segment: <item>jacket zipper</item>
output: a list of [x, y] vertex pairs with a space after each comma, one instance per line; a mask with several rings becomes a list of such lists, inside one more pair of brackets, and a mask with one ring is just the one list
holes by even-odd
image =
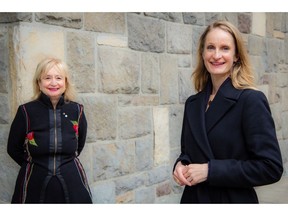
[[54, 168], [53, 173], [54, 177], [56, 174], [56, 161], [57, 145], [57, 130], [56, 125], [57, 127], [56, 122], [56, 109], [54, 109], [54, 130], [55, 134], [54, 143], [54, 165], [53, 169]]

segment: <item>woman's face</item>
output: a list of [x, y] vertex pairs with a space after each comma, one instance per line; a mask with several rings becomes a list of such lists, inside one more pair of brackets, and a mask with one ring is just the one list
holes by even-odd
[[211, 75], [216, 77], [219, 76], [225, 76], [229, 77], [231, 69], [233, 65], [237, 60], [235, 53], [235, 45], [234, 40], [231, 34], [219, 28], [215, 28], [210, 31], [207, 35], [204, 45], [203, 54], [203, 58], [204, 64], [207, 70]]
[[56, 100], [58, 100], [65, 91], [66, 89], [66, 85], [65, 78], [64, 74], [60, 72], [56, 66], [53, 66], [47, 73], [43, 73], [41, 76], [39, 83], [40, 90], [45, 94], [51, 99]]

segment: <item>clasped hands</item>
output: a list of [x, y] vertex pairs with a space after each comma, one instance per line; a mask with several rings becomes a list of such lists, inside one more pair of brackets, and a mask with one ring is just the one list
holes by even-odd
[[207, 180], [208, 172], [208, 163], [200, 164], [195, 164], [183, 165], [180, 160], [176, 165], [173, 174], [173, 180], [181, 186], [185, 185], [192, 186], [205, 181]]

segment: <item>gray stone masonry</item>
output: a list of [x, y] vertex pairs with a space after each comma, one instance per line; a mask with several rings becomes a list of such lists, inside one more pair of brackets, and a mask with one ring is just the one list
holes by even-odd
[[10, 126], [19, 104], [29, 101], [32, 95], [32, 79], [37, 63], [45, 56], [55, 56], [67, 62], [78, 94], [77, 101], [83, 104], [88, 122], [88, 132], [86, 145], [80, 157], [86, 172], [95, 203], [179, 203], [183, 188], [175, 184], [172, 177], [173, 165], [180, 152], [180, 139], [184, 104], [186, 99], [195, 92], [192, 85], [191, 74], [196, 62], [197, 45], [200, 35], [208, 24], [219, 19], [227, 19], [237, 26], [241, 31], [250, 56], [258, 86], [267, 96], [275, 122], [285, 170], [282, 179], [278, 183], [256, 188], [261, 203], [288, 203], [288, 58], [288, 13], [198, 13], [194, 12], [158, 13], [149, 12], [129, 13], [32, 13], [0, 13], [0, 174], [0, 203], [10, 203], [19, 167], [7, 154], [6, 146]]

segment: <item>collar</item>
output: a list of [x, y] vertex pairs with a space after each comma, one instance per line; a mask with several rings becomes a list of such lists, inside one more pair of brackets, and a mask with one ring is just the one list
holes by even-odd
[[206, 120], [207, 118], [206, 124], [207, 132], [209, 132], [218, 121], [236, 104], [243, 91], [243, 90], [236, 89], [232, 84], [232, 80], [229, 76], [223, 83], [220, 87], [209, 108], [206, 113]]
[[[54, 109], [53, 108], [53, 106], [51, 102], [49, 97], [45, 94], [42, 91], [38, 99], [40, 101], [44, 104], [50, 108]], [[64, 104], [64, 94], [62, 94], [56, 106], [56, 108], [58, 108]]]
[[[212, 84], [210, 80], [204, 89], [204, 90], [193, 96], [187, 101], [186, 106], [186, 113], [189, 125], [190, 125], [191, 131], [195, 138], [196, 142], [202, 151], [205, 156], [209, 159], [215, 158], [214, 157], [212, 150], [210, 146], [207, 134], [220, 119], [235, 105], [241, 94], [244, 90], [239, 90], [235, 88], [232, 84], [231, 78], [227, 78], [220, 87], [214, 99], [206, 113], [205, 112], [207, 100], [207, 95], [210, 96]], [[207, 118], [210, 121], [206, 121]]]

